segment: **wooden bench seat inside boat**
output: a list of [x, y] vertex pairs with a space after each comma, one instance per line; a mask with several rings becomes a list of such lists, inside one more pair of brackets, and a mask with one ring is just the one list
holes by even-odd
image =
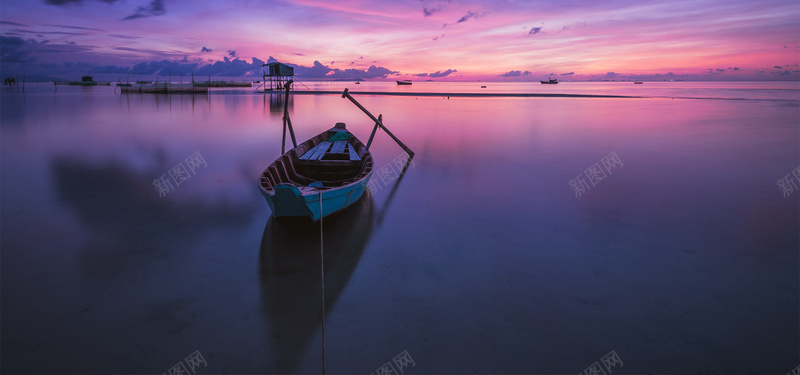
[[[302, 145], [289, 154], [293, 156], [290, 161], [292, 168], [299, 180], [312, 181], [319, 181], [327, 186], [350, 182], [361, 174], [364, 167], [364, 160], [353, 144], [346, 140], [326, 141], [331, 137], [330, 133], [324, 137], [315, 138], [311, 141], [316, 145]], [[362, 156], [366, 151], [363, 145], [359, 143]]]
[[304, 153], [298, 159], [298, 164], [305, 165], [317, 165], [313, 162], [323, 162], [327, 165], [334, 165], [342, 163], [328, 163], [337, 161], [348, 162], [343, 165], [351, 165], [360, 164], [361, 158], [352, 145], [345, 141], [337, 141], [335, 142], [323, 141]]
[[369, 152], [363, 143], [337, 123], [336, 127], [321, 133], [302, 143], [282, 155], [271, 164], [262, 174], [259, 183], [264, 191], [273, 191], [278, 184], [291, 184], [304, 192], [308, 189], [313, 192], [319, 186], [326, 188], [334, 188], [359, 181], [371, 172], [373, 163]]

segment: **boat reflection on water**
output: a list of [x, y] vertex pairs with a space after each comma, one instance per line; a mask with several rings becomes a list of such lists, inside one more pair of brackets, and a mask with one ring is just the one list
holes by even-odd
[[[271, 334], [275, 352], [275, 372], [290, 373], [298, 370], [299, 364], [312, 344], [312, 337], [318, 337], [321, 326], [321, 301], [320, 234], [319, 224], [305, 225], [294, 225], [278, 222], [271, 215], [263, 233], [260, 251], [260, 275], [264, 309], [272, 324], [273, 330]], [[356, 203], [344, 210], [323, 219], [324, 241], [325, 312], [329, 312], [348, 283], [372, 234], [375, 215], [372, 195], [368, 192]]]

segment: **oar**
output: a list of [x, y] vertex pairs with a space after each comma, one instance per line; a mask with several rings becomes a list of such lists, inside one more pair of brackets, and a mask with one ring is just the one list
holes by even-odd
[[[373, 115], [350, 95], [346, 87], [342, 95], [343, 98], [347, 98], [360, 109], [372, 119], [375, 123], [377, 128], [378, 126], [382, 129], [409, 154], [409, 156], [413, 158], [414, 154], [409, 148], [386, 128], [382, 122], [382, 117], [381, 119], [377, 118]], [[375, 131], [373, 129], [373, 136]]]

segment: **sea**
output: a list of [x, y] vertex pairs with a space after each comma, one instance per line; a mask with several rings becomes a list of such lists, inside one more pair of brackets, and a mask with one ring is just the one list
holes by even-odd
[[[554, 86], [530, 82], [416, 82], [406, 87], [390, 82], [301, 82], [290, 97], [249, 88], [212, 88], [208, 94], [123, 94], [115, 85], [87, 87], [34, 83], [0, 88], [0, 372], [20, 374], [67, 373], [96, 374], [593, 374], [787, 374], [800, 366], [800, 82], [562, 82]], [[299, 143], [340, 122], [366, 143], [375, 122], [341, 94], [345, 89], [415, 153], [406, 167], [407, 153], [381, 129], [371, 143], [375, 172], [366, 194], [354, 206], [324, 219], [321, 225], [297, 226], [276, 222], [257, 186], [258, 175], [281, 154], [283, 115], [287, 111]]]

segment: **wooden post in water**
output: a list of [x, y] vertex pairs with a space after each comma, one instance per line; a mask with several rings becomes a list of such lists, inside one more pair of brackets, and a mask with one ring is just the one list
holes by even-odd
[[386, 128], [382, 122], [382, 119], [377, 118], [373, 115], [350, 95], [346, 87], [342, 95], [343, 98], [347, 98], [360, 109], [366, 114], [382, 129], [409, 154], [409, 156], [413, 158], [414, 152], [411, 150]]
[[296, 139], [291, 122], [288, 111], [288, 107], [289, 95], [290, 87], [294, 80], [289, 80], [284, 85], [286, 90], [285, 94], [284, 111], [283, 123], [282, 144], [282, 149], [281, 154], [285, 154], [285, 139], [287, 126], [292, 140], [293, 147], [297, 147]]

